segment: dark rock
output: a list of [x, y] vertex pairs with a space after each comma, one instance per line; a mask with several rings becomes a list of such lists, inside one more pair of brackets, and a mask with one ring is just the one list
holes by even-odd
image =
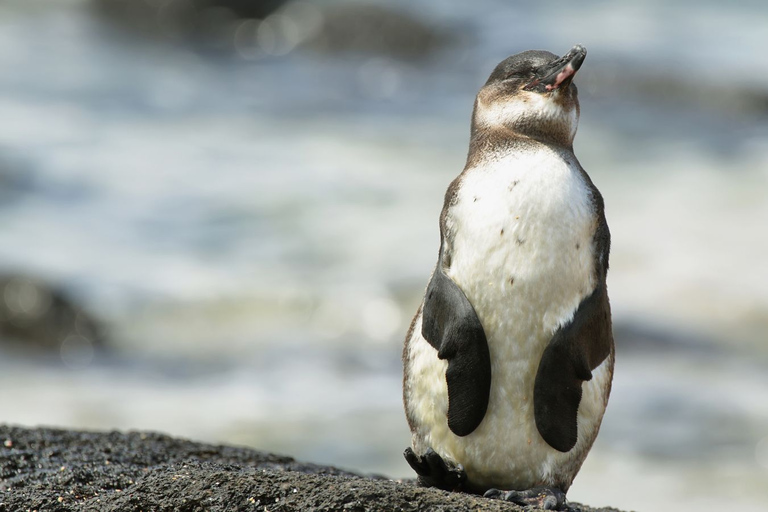
[[385, 56], [405, 60], [422, 59], [451, 43], [455, 42], [450, 32], [431, 25], [407, 12], [372, 4], [339, 3], [326, 6], [322, 11], [322, 19], [319, 30], [306, 40], [304, 46], [320, 52], [331, 54], [350, 53]]
[[264, 19], [287, 2], [287, 0], [169, 0], [159, 1], [115, 0], [91, 0], [93, 12], [116, 27], [120, 27], [141, 35], [159, 37], [187, 42], [195, 41], [213, 45], [221, 44], [220, 36], [226, 36], [232, 22], [241, 19]]
[[[471, 495], [417, 487], [413, 483], [368, 477], [331, 467], [302, 463], [291, 458], [243, 448], [198, 443], [154, 433], [139, 432], [121, 433], [117, 432], [101, 433], [38, 428], [33, 429], [0, 425], [0, 512], [21, 510], [92, 511], [221, 511], [225, 510], [316, 511], [474, 511], [524, 510], [515, 505]], [[590, 512], [594, 509], [571, 503], [575, 510]], [[605, 507], [601, 512], [617, 512]]]
[[285, 0], [195, 0], [202, 10], [209, 8], [225, 8], [230, 9], [238, 18], [247, 18], [264, 19], [288, 2]]
[[12, 274], [13, 275], [0, 275], [0, 342], [29, 351], [58, 351], [66, 364], [77, 366], [93, 356], [93, 350], [105, 347], [105, 330], [74, 298], [61, 289], [29, 276]]
[[454, 31], [439, 27], [422, 20], [408, 12], [378, 5], [349, 2], [313, 3], [304, 1], [192, 0], [139, 1], [134, 0], [91, 0], [93, 12], [112, 26], [133, 34], [181, 43], [199, 50], [215, 50], [234, 53], [248, 59], [283, 55], [297, 48], [308, 49], [317, 53], [332, 55], [356, 54], [382, 56], [403, 60], [422, 59], [451, 43], [455, 42]]
[[130, 24], [136, 24], [137, 28], [149, 29], [165, 16], [175, 15], [180, 21], [189, 22], [188, 29], [194, 29], [194, 23], [201, 23], [204, 17], [211, 14], [211, 9], [227, 9], [234, 17], [242, 18], [264, 19], [285, 4], [288, 0], [172, 0], [150, 1], [118, 0], [91, 0], [95, 10], [110, 19], [120, 20]]

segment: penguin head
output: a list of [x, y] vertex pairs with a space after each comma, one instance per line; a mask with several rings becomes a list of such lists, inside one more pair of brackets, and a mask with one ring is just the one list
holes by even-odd
[[520, 135], [570, 146], [576, 133], [579, 115], [579, 106], [576, 87], [571, 81], [586, 57], [586, 48], [577, 44], [566, 55], [559, 57], [549, 52], [533, 50], [516, 54], [499, 63], [477, 95], [472, 124], [473, 133], [479, 130], [508, 129]]

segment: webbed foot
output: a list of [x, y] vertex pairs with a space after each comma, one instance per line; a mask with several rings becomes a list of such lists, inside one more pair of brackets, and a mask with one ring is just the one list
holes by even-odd
[[522, 491], [504, 491], [497, 489], [490, 489], [483, 496], [493, 499], [500, 499], [524, 506], [532, 506], [546, 510], [566, 510], [566, 503], [565, 494], [560, 489], [552, 487], [536, 487], [531, 489]]
[[417, 455], [409, 446], [404, 452], [405, 459], [418, 475], [418, 483], [423, 486], [436, 487], [445, 490], [452, 491], [461, 490], [466, 480], [466, 474], [461, 464], [456, 464], [450, 461], [446, 461], [431, 448], [422, 456]]

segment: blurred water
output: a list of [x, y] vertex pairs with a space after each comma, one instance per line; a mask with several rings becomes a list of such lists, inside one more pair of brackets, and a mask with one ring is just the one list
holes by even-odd
[[634, 4], [484, 1], [464, 4], [437, 0], [395, 3], [430, 22], [467, 35], [461, 42], [418, 64], [372, 55], [319, 56], [306, 50], [254, 61], [131, 37], [89, 15], [86, 2], [18, 2], [0, 4], [0, 271], [25, 273], [58, 283], [110, 326], [112, 352], [78, 355], [29, 356], [3, 348], [0, 370], [0, 421], [100, 428], [150, 428], [204, 440], [241, 443], [361, 470], [404, 476], [410, 473], [400, 454], [409, 441], [400, 403], [399, 345], [434, 264], [438, 244], [437, 219], [446, 185], [463, 167], [473, 96], [495, 64], [510, 53], [534, 47], [562, 52], [579, 42], [591, 51], [578, 79], [583, 112], [575, 151], [605, 197], [613, 244], [609, 284], [620, 346], [613, 397], [598, 442], [569, 495], [571, 499], [638, 510], [760, 509], [768, 495], [768, 371], [768, 257], [768, 106], [768, 75], [759, 72], [768, 40], [768, 7], [761, 2], [639, 2]]

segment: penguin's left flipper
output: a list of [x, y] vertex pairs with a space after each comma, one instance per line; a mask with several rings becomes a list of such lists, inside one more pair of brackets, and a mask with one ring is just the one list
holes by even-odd
[[409, 446], [404, 452], [405, 459], [418, 475], [418, 481], [420, 485], [428, 487], [436, 487], [444, 490], [453, 491], [457, 491], [462, 489], [466, 481], [466, 473], [461, 465], [447, 462], [430, 447], [423, 456], [417, 455]]
[[457, 284], [443, 272], [440, 261], [427, 288], [422, 313], [422, 335], [428, 343], [437, 349], [439, 358], [448, 361], [446, 376], [448, 395], [448, 406], [447, 419], [450, 430], [458, 436], [467, 436], [479, 426], [486, 414], [489, 400], [491, 383], [491, 363], [487, 339], [482, 325], [472, 305]]
[[488, 498], [505, 500], [523, 506], [532, 506], [546, 510], [567, 510], [565, 495], [560, 489], [553, 487], [536, 487], [531, 489], [522, 491], [503, 491], [496, 489], [490, 489], [483, 495]]
[[604, 280], [590, 295], [583, 299], [570, 321], [557, 330], [543, 353], [534, 383], [534, 413], [536, 426], [543, 439], [553, 448], [562, 452], [569, 452], [578, 442], [577, 414], [582, 396], [582, 382], [591, 380], [593, 370], [609, 356], [613, 342], [609, 306]]

